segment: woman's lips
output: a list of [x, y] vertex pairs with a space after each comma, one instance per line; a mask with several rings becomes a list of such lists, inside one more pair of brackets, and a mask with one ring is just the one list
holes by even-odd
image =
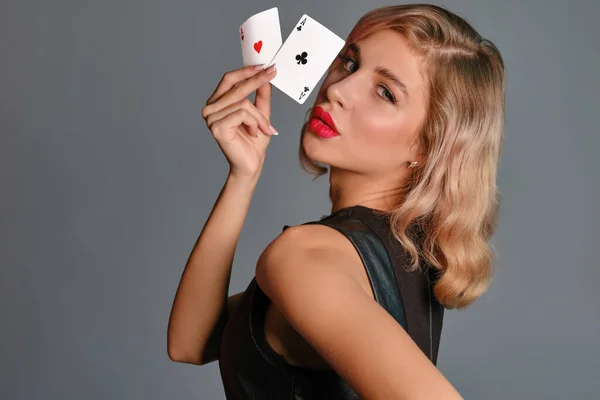
[[316, 106], [313, 111], [313, 116], [310, 121], [309, 124], [310, 129], [321, 137], [325, 138], [329, 138], [334, 137], [340, 135], [335, 126], [333, 119], [329, 113], [324, 110], [321, 106]]
[[322, 138], [330, 138], [335, 137], [340, 135], [333, 130], [321, 120], [317, 117], [313, 117], [309, 122], [309, 128], [315, 133]]
[[313, 116], [314, 116], [320, 119], [334, 131], [338, 133], [334, 122], [333, 119], [329, 113], [324, 110], [321, 106], [316, 106], [313, 112]]

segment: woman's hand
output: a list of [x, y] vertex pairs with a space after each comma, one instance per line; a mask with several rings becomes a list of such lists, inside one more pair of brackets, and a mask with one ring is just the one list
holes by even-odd
[[[230, 168], [230, 175], [245, 177], [255, 177], [260, 173], [271, 136], [277, 133], [270, 124], [270, 103], [272, 88], [269, 82], [276, 76], [275, 65], [263, 70], [261, 66], [248, 66], [225, 73], [214, 92], [207, 101], [201, 113], [208, 127], [228, 161]], [[254, 104], [246, 97], [256, 90], [256, 96]]]

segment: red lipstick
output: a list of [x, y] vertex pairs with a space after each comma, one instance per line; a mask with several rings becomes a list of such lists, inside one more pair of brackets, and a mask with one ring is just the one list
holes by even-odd
[[340, 135], [335, 126], [333, 119], [329, 113], [324, 110], [321, 106], [318, 106], [313, 109], [312, 117], [309, 122], [309, 126], [312, 131], [322, 138], [331, 138]]

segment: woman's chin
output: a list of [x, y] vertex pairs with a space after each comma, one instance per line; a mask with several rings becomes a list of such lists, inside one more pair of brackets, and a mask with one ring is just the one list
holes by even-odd
[[308, 128], [304, 135], [302, 144], [307, 157], [313, 161], [330, 167], [332, 162], [334, 162], [331, 157], [333, 153], [330, 152], [333, 150], [328, 150], [326, 146], [323, 145], [323, 141], [313, 132], [312, 133]]

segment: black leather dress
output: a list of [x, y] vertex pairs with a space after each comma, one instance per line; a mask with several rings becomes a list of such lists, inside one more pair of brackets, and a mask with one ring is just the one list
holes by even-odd
[[[359, 399], [358, 395], [333, 369], [317, 370], [291, 365], [268, 345], [264, 331], [265, 313], [270, 300], [261, 289], [254, 278], [240, 299], [237, 307], [225, 326], [220, 348], [219, 367], [227, 399], [234, 400], [250, 399], [265, 400]], [[341, 209], [319, 220], [305, 223], [326, 225], [344, 234], [354, 245], [361, 257], [374, 292], [376, 301], [404, 328], [428, 358], [436, 365], [444, 308], [436, 301], [432, 291], [433, 274], [418, 272], [407, 273], [408, 256], [391, 233], [388, 218], [367, 207], [354, 206]]]

